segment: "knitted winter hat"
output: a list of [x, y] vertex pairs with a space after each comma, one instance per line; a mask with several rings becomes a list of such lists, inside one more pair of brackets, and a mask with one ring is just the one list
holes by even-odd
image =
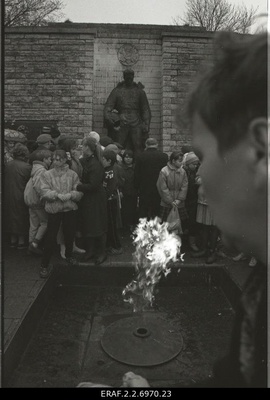
[[184, 155], [184, 160], [182, 161], [186, 164], [184, 165], [188, 165], [194, 162], [199, 162], [199, 160], [197, 156], [196, 156], [194, 152], [189, 152]]
[[40, 144], [44, 144], [50, 142], [52, 142], [52, 138], [50, 134], [42, 134], [38, 136], [36, 140], [37, 143]]
[[110, 144], [106, 146], [105, 149], [106, 150], [111, 150], [115, 152], [115, 154], [118, 154], [120, 150], [119, 149], [117, 146], [118, 145], [112, 144]]
[[102, 136], [100, 139], [100, 144], [105, 147], [110, 144], [113, 144], [114, 143], [113, 139], [107, 136]]

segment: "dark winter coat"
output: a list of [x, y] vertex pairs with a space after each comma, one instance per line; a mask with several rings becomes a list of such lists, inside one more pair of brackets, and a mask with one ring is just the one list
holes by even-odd
[[161, 169], [167, 164], [168, 160], [168, 155], [159, 150], [155, 148], [148, 148], [143, 152], [138, 155], [135, 162], [134, 177], [134, 183], [140, 197], [141, 195], [150, 199], [152, 196], [160, 198], [158, 192], [156, 185], [159, 174]]
[[198, 184], [196, 181], [196, 176], [197, 172], [196, 170], [194, 171], [187, 167], [185, 168], [184, 168], [186, 172], [188, 180], [188, 189], [186, 199], [186, 207], [188, 207], [191, 205], [197, 205], [198, 197]]
[[30, 177], [32, 168], [30, 164], [20, 159], [14, 159], [6, 164], [4, 168], [4, 230], [11, 234], [24, 235], [28, 236], [29, 232], [29, 210], [24, 201], [24, 189]]
[[81, 215], [81, 223], [83, 236], [88, 237], [97, 237], [107, 232], [107, 200], [105, 188], [103, 187], [104, 173], [104, 168], [95, 156], [91, 156], [80, 159], [83, 168], [82, 177], [82, 183], [77, 186], [77, 190], [83, 192], [84, 195], [80, 203]]
[[137, 192], [135, 188], [134, 179], [134, 164], [130, 166], [124, 164], [120, 167], [122, 168], [121, 175], [124, 182], [123, 186], [122, 187], [122, 192], [124, 197], [127, 196], [136, 196], [137, 198]]

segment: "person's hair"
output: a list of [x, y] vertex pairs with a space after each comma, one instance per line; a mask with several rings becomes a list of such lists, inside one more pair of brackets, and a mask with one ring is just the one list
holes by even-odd
[[26, 145], [25, 145], [21, 143], [16, 143], [16, 144], [12, 152], [14, 159], [16, 159], [20, 158], [26, 160], [29, 158], [29, 151]]
[[158, 147], [158, 143], [156, 139], [154, 138], [148, 138], [145, 142], [145, 144], [146, 148], [151, 147]]
[[66, 150], [60, 149], [58, 149], [54, 151], [53, 154], [54, 159], [57, 155], [58, 156], [62, 159], [66, 159], [67, 161], [67, 155], [65, 151]]
[[61, 134], [58, 138], [57, 143], [57, 149], [62, 149], [62, 148], [64, 141], [68, 139], [69, 137], [69, 136], [65, 134]]
[[48, 149], [40, 149], [42, 150], [38, 150], [34, 156], [33, 161], [43, 161], [46, 157], [46, 159], [50, 157], [52, 157], [53, 153], [53, 152]]
[[83, 139], [82, 142], [83, 145], [88, 147], [92, 152], [95, 152], [97, 146], [97, 142], [94, 138], [88, 137], [87, 137]]
[[104, 158], [108, 161], [111, 160], [111, 166], [113, 166], [116, 162], [116, 154], [113, 150], [105, 149], [104, 148], [103, 154], [102, 154]]
[[192, 146], [189, 144], [184, 144], [183, 146], [182, 144], [181, 150], [183, 154], [184, 154], [188, 153], [192, 151]]
[[62, 141], [59, 147], [59, 149], [65, 150], [65, 151], [70, 153], [72, 149], [76, 148], [77, 142], [77, 140], [73, 138], [67, 138]]
[[89, 148], [93, 153], [94, 155], [102, 165], [102, 150], [101, 146], [94, 138], [90, 137], [83, 138], [82, 145], [89, 147]]
[[170, 162], [174, 161], [172, 160], [177, 160], [181, 157], [183, 157], [183, 155], [182, 151], [175, 151], [173, 152], [172, 152], [169, 158]]
[[95, 131], [90, 131], [89, 133], [85, 134], [84, 138], [85, 137], [89, 137], [94, 139], [98, 142], [100, 142], [100, 135]]
[[30, 153], [31, 153], [38, 148], [38, 145], [35, 140], [28, 140], [26, 146], [27, 144], [27, 147]]
[[123, 153], [121, 155], [123, 163], [124, 164], [126, 164], [125, 159], [125, 158], [127, 155], [134, 160], [134, 152], [130, 149], [125, 149]]
[[266, 32], [249, 36], [243, 36], [230, 32], [219, 32], [215, 40], [216, 56], [213, 64], [209, 71], [203, 76], [191, 94], [188, 104], [187, 112], [190, 121], [197, 112], [212, 133], [217, 138], [219, 151], [221, 152], [236, 145], [247, 133], [249, 124], [255, 117], [267, 117], [267, 34]]
[[114, 143], [113, 139], [108, 136], [104, 136], [100, 138], [100, 144], [105, 147], [110, 144], [113, 144]]
[[114, 142], [114, 143], [121, 152], [124, 148], [120, 143], [116, 142]]

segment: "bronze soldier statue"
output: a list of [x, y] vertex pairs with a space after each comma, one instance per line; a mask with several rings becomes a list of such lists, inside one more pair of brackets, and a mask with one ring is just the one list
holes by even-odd
[[[118, 84], [111, 92], [104, 106], [104, 121], [109, 131], [108, 135], [112, 137], [113, 140], [119, 143], [125, 148], [132, 149], [137, 154], [143, 150], [145, 141], [147, 139], [150, 126], [151, 116], [151, 112], [148, 100], [142, 84], [134, 82], [134, 71], [131, 69], [126, 69], [123, 73], [124, 80]], [[113, 131], [113, 135], [109, 133]]]

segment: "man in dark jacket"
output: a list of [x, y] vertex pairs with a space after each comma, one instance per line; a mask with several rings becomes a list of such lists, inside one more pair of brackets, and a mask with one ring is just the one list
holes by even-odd
[[158, 143], [156, 139], [152, 138], [148, 138], [146, 141], [146, 147], [145, 151], [139, 154], [135, 160], [134, 179], [135, 187], [138, 193], [139, 201], [139, 218], [144, 218], [153, 219], [159, 215], [160, 201], [160, 197], [156, 185], [160, 170], [168, 163], [168, 155], [158, 149]]

